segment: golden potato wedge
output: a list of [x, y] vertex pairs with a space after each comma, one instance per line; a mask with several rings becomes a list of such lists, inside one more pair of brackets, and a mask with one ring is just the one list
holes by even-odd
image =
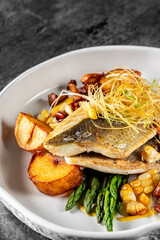
[[33, 182], [39, 191], [45, 194], [52, 196], [59, 195], [64, 193], [72, 189], [77, 186], [84, 180], [84, 176], [79, 166], [75, 165], [71, 165], [67, 164], [64, 160], [57, 160], [52, 154], [48, 153], [37, 153], [32, 156], [32, 158], [28, 168], [28, 175], [29, 179]]
[[15, 126], [15, 132], [14, 130], [16, 140], [19, 146], [24, 149], [31, 152], [42, 151], [44, 151], [43, 143], [45, 139], [52, 130], [48, 125], [33, 117], [27, 114], [20, 112], [17, 118], [17, 120]]

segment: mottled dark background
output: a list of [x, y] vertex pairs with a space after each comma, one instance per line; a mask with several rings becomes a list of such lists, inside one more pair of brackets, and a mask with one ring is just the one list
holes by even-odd
[[[160, 47], [160, 0], [154, 0], [78, 0], [0, 0], [0, 90], [13, 79], [18, 75], [29, 68], [43, 61], [58, 55], [69, 51], [86, 47], [102, 45], [138, 45]], [[22, 223], [18, 220], [0, 203], [0, 240], [18, 240], [22, 239], [27, 240], [45, 240], [46, 238], [38, 234]], [[137, 240], [152, 240], [160, 239], [160, 230], [154, 232]]]

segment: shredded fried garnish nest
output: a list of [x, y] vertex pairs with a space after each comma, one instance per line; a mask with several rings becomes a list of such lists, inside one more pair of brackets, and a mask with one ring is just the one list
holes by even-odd
[[88, 97], [91, 105], [96, 111], [98, 117], [104, 118], [109, 121], [112, 127], [112, 121], [116, 121], [126, 123], [128, 126], [138, 132], [138, 124], [143, 124], [145, 129], [150, 125], [159, 127], [160, 113], [160, 87], [157, 85], [155, 85], [155, 80], [151, 83], [137, 74], [137, 73], [132, 70], [125, 68], [124, 71], [119, 72], [118, 74], [111, 71], [110, 73], [103, 77], [103, 84], [96, 90], [93, 85], [90, 85], [88, 93]]
[[[82, 105], [88, 105], [88, 107], [94, 108], [95, 111], [98, 117], [106, 119], [112, 127], [112, 122], [115, 121], [126, 124], [124, 128], [129, 127], [138, 132], [139, 124], [143, 124], [144, 128], [147, 128], [151, 126], [156, 128], [160, 128], [160, 86], [155, 84], [155, 80], [151, 83], [139, 75], [137, 71], [132, 70], [128, 68], [124, 68], [123, 70], [119, 71], [111, 71], [104, 75], [100, 81], [100, 87], [96, 87], [96, 89], [94, 85], [90, 85], [88, 89], [88, 96], [83, 95], [78, 93], [73, 93], [69, 91], [63, 90], [60, 94], [58, 98], [54, 101], [49, 111], [49, 115], [53, 106], [55, 107], [58, 101], [60, 96], [68, 94], [69, 95], [76, 95], [85, 98], [87, 102], [82, 102]], [[102, 128], [104, 127], [96, 126]]]

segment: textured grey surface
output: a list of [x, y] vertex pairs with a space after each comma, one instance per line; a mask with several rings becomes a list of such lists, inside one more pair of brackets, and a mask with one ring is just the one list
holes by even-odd
[[[7, 84], [19, 74], [31, 67], [41, 62], [50, 58], [69, 51], [85, 47], [103, 45], [139, 45], [160, 47], [160, 0], [115, 0], [83, 0], [79, 1], [75, 0], [46, 0], [0, 0], [0, 90], [4, 88]], [[48, 239], [33, 231], [17, 219], [0, 203], [0, 240], [17, 240], [21, 239], [34, 240], [38, 239], [41, 240]], [[158, 230], [152, 233], [142, 237], [137, 240], [155, 240], [160, 239], [160, 231]]]

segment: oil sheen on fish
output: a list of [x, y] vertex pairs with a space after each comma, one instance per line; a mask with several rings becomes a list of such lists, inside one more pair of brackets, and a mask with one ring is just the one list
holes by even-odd
[[156, 169], [160, 172], [160, 166], [159, 162], [153, 163], [142, 162], [141, 159], [141, 152], [142, 152], [145, 145], [149, 145], [155, 148], [156, 150], [157, 146], [157, 142], [154, 137], [153, 139], [149, 140], [148, 142], [137, 149], [126, 158], [124, 159], [112, 159], [97, 153], [84, 153], [74, 156], [69, 157], [65, 157], [66, 162], [70, 164], [75, 164], [80, 166], [94, 169], [98, 171], [103, 172], [117, 174], [127, 174], [125, 175], [132, 174], [137, 174], [145, 172], [152, 169]]
[[124, 123], [112, 122], [113, 128], [111, 128], [109, 123], [107, 120], [99, 118], [95, 120], [90, 119], [86, 113], [83, 109], [77, 109], [75, 112], [62, 121], [57, 128], [50, 133], [45, 141], [44, 146], [45, 148], [54, 154], [61, 156], [71, 156], [79, 154], [85, 152], [96, 152], [111, 158], [115, 158], [122, 159], [127, 157], [136, 149], [145, 143], [156, 135], [156, 130], [152, 128], [144, 129], [142, 125], [138, 125], [139, 133], [133, 130], [125, 127]]

